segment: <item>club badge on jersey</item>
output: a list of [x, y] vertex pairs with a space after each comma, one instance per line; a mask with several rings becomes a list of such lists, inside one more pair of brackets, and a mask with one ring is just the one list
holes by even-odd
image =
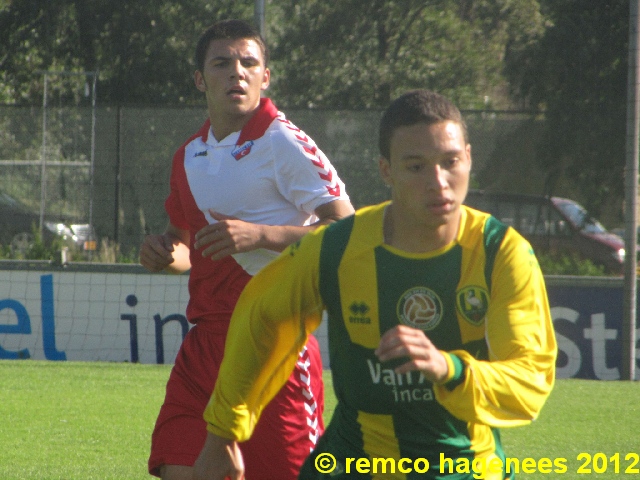
[[250, 141], [246, 142], [242, 145], [238, 146], [231, 152], [236, 161], [237, 161], [246, 156], [250, 153], [251, 150], [254, 143], [253, 141]]

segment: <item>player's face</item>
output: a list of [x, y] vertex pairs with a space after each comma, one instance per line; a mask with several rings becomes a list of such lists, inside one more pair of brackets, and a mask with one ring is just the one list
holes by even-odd
[[240, 128], [244, 117], [250, 117], [258, 106], [260, 101], [261, 91], [268, 87], [270, 78], [270, 71], [265, 66], [262, 52], [258, 43], [250, 39], [220, 39], [211, 41], [206, 54], [203, 71], [196, 71], [195, 76], [196, 87], [205, 94], [211, 116], [229, 122], [240, 122]]
[[471, 166], [471, 152], [470, 145], [466, 144], [461, 126], [457, 122], [447, 121], [430, 125], [418, 124], [396, 128], [391, 138], [390, 161], [384, 158], [379, 161], [383, 179], [392, 189], [393, 215], [411, 229], [443, 230], [451, 242], [457, 232], [460, 208], [468, 189]]

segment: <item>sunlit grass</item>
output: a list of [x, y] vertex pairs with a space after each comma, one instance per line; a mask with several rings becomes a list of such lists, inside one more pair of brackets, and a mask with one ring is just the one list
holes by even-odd
[[[128, 480], [149, 479], [146, 466], [152, 428], [163, 397], [170, 366], [163, 366], [117, 363], [24, 361], [0, 361], [0, 480], [63, 480]], [[541, 458], [566, 459], [567, 473], [522, 473], [518, 478], [535, 479], [560, 478], [564, 479], [583, 478], [590, 475], [577, 473], [581, 465], [592, 469], [592, 475], [602, 478], [616, 478], [632, 466], [634, 456], [625, 461], [627, 454], [640, 455], [640, 383], [575, 380], [560, 380], [537, 421], [529, 426], [501, 431], [507, 457], [518, 459], [533, 458], [537, 464]], [[330, 375], [325, 371], [325, 418], [327, 422], [336, 405]], [[592, 462], [596, 453], [601, 453], [596, 468], [601, 469], [605, 458], [606, 472], [593, 474], [594, 464], [586, 462], [589, 454]], [[620, 474], [614, 474], [615, 454], [619, 454]]]

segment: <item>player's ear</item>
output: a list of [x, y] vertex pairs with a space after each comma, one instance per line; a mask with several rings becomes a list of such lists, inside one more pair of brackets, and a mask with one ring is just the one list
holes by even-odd
[[202, 74], [199, 70], [196, 70], [194, 74], [194, 79], [195, 85], [198, 90], [202, 92], [206, 92], [206, 83]]
[[379, 158], [379, 169], [381, 177], [385, 184], [389, 187], [393, 187], [393, 182], [390, 171], [390, 162], [385, 157], [381, 156]]
[[269, 68], [265, 68], [265, 70], [263, 76], [263, 80], [261, 86], [261, 90], [266, 90], [270, 84], [270, 72]]

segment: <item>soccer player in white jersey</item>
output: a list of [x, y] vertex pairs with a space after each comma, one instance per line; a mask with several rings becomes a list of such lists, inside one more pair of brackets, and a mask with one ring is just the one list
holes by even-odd
[[[174, 157], [170, 183], [171, 189], [165, 204], [170, 223], [163, 234], [146, 236], [140, 251], [140, 263], [149, 270], [181, 273], [190, 269], [187, 317], [194, 326], [183, 341], [167, 385], [166, 396], [153, 431], [149, 472], [166, 480], [192, 479], [193, 465], [206, 439], [206, 424], [202, 416], [215, 384], [232, 312], [238, 297], [252, 276], [287, 246], [315, 228], [352, 214], [353, 210], [343, 184], [329, 160], [308, 136], [288, 120], [269, 99], [260, 97], [271, 81], [266, 45], [254, 26], [237, 19], [215, 23], [201, 37], [196, 48], [195, 85], [206, 97], [208, 118], [200, 130], [177, 151]], [[242, 445], [248, 478], [252, 480], [293, 480], [323, 429], [322, 414], [323, 404], [322, 365], [317, 341], [311, 337], [299, 354], [297, 363], [284, 387], [264, 412], [253, 439]]]

